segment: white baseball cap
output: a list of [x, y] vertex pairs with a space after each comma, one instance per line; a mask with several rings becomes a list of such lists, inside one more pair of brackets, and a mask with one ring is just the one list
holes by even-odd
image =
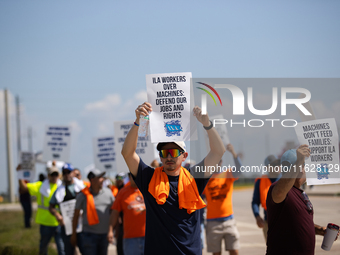
[[182, 141], [175, 141], [173, 142], [162, 142], [158, 143], [157, 148], [158, 152], [159, 151], [163, 148], [162, 147], [169, 143], [173, 143], [177, 145], [179, 147], [185, 152], [186, 152], [186, 147], [184, 142]]

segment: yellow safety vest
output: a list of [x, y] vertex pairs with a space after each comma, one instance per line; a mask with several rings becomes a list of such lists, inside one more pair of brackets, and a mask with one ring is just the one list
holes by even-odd
[[47, 226], [58, 226], [58, 222], [55, 217], [50, 213], [49, 208], [49, 202], [53, 194], [56, 190], [57, 188], [57, 184], [51, 184], [50, 182], [50, 192], [49, 197], [45, 197], [40, 193], [40, 189], [42, 185], [42, 182], [38, 181], [39, 182], [31, 183], [27, 183], [27, 187], [30, 194], [30, 195], [38, 197], [37, 198], [37, 202], [38, 206], [36, 218], [36, 223]]

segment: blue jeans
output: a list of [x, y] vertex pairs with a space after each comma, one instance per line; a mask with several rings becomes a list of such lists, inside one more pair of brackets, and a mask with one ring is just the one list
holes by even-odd
[[98, 234], [86, 232], [82, 232], [81, 235], [83, 250], [83, 251], [82, 255], [107, 255], [108, 247], [108, 245], [107, 234]]
[[201, 240], [201, 246], [203, 250], [204, 248], [205, 238], [204, 223], [201, 223], [201, 228], [200, 226], [201, 230], [201, 236], [200, 234]]
[[[64, 245], [64, 247], [65, 255], [74, 255], [75, 249], [75, 248], [71, 243], [71, 235], [69, 235], [67, 236], [65, 232], [65, 228], [63, 225], [61, 228], [61, 235]], [[82, 242], [82, 238], [80, 233], [77, 233], [77, 245], [81, 254], [83, 254], [84, 253], [83, 248]]]
[[39, 255], [47, 255], [48, 247], [48, 245], [52, 237], [54, 237], [56, 244], [58, 252], [58, 255], [65, 255], [64, 250], [64, 245], [63, 241], [61, 237], [61, 228], [60, 226], [56, 227], [47, 226], [43, 225], [40, 225], [40, 240], [39, 251]]
[[24, 218], [25, 228], [30, 228], [31, 226], [32, 209], [32, 205], [31, 201], [30, 196], [29, 194], [20, 194], [20, 202], [22, 206], [24, 213]]
[[[144, 253], [144, 249], [145, 237], [138, 237], [136, 238], [127, 238], [123, 239], [123, 245], [124, 255], [143, 255]], [[164, 247], [165, 249], [167, 248], [165, 247]]]

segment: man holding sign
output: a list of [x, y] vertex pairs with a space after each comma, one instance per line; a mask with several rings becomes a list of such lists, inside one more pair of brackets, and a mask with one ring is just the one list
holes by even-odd
[[40, 224], [40, 233], [39, 254], [47, 254], [48, 249], [48, 245], [52, 237], [54, 237], [57, 246], [58, 254], [64, 254], [64, 245], [63, 241], [61, 237], [60, 228], [58, 222], [54, 216], [49, 212], [49, 202], [52, 196], [55, 191], [62, 183], [59, 179], [59, 169], [55, 166], [56, 162], [52, 162], [52, 166], [46, 168], [48, 175], [47, 179], [42, 182], [40, 181], [32, 183], [27, 183], [23, 180], [19, 178], [19, 186], [22, 192], [28, 192], [32, 196], [36, 196], [37, 200], [38, 207], [36, 217], [36, 223]]
[[315, 246], [315, 234], [324, 236], [326, 228], [314, 224], [313, 217], [314, 213], [313, 206], [306, 193], [300, 187], [306, 180], [306, 176], [304, 168], [305, 157], [309, 157], [311, 151], [307, 145], [301, 145], [298, 149], [286, 151], [281, 158], [282, 171], [283, 175], [280, 180], [272, 184], [268, 192], [266, 204], [267, 208], [268, 218], [267, 255], [281, 255], [292, 254], [307, 255], [314, 254]]
[[[86, 187], [82, 181], [77, 179], [74, 175], [74, 167], [70, 164], [66, 163], [62, 168], [63, 182], [52, 195], [50, 202], [49, 210], [56, 219], [61, 227], [61, 235], [64, 243], [65, 255], [74, 255], [75, 248], [70, 242], [72, 231], [72, 221], [76, 199], [76, 194]], [[78, 238], [78, 246], [80, 251], [82, 252], [82, 247], [81, 240], [82, 239]], [[56, 208], [56, 206], [59, 206], [60, 212]]]
[[200, 217], [199, 209], [206, 206], [200, 195], [201, 195], [211, 175], [210, 171], [196, 173], [198, 176], [194, 178], [190, 175], [197, 169], [196, 166], [200, 169], [216, 166], [221, 159], [226, 150], [220, 137], [209, 119], [208, 115], [202, 115], [200, 108], [196, 106], [193, 111], [197, 119], [203, 126], [206, 130], [209, 138], [210, 150], [207, 156], [197, 165], [190, 169], [191, 173], [181, 166], [188, 156], [184, 142], [180, 141], [158, 143], [157, 148], [163, 166], [155, 169], [145, 164], [135, 151], [138, 137], [138, 129], [140, 116], [147, 116], [152, 110], [151, 103], [145, 102], [135, 110], [136, 118], [135, 123], [130, 130], [125, 140], [122, 150], [122, 154], [130, 171], [132, 174], [136, 184], [143, 195], [146, 207], [146, 213], [145, 254], [202, 254], [200, 234]]

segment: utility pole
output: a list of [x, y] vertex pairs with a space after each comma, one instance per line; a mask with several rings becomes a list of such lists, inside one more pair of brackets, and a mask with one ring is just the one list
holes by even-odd
[[33, 153], [33, 148], [32, 135], [33, 137], [32, 132], [32, 127], [28, 127], [28, 151]]
[[21, 144], [21, 132], [20, 127], [21, 129], [20, 122], [20, 107], [19, 96], [16, 96], [16, 118], [17, 134], [17, 143], [18, 159], [18, 160], [20, 164], [20, 160]]
[[10, 129], [9, 112], [8, 95], [8, 91], [9, 90], [5, 89], [4, 97], [5, 101], [5, 114], [6, 132], [6, 136], [7, 154], [7, 158], [8, 178], [8, 194], [10, 203], [14, 203], [15, 201], [14, 193], [13, 178], [12, 168], [11, 161], [11, 146], [10, 141], [11, 143], [10, 136]]

